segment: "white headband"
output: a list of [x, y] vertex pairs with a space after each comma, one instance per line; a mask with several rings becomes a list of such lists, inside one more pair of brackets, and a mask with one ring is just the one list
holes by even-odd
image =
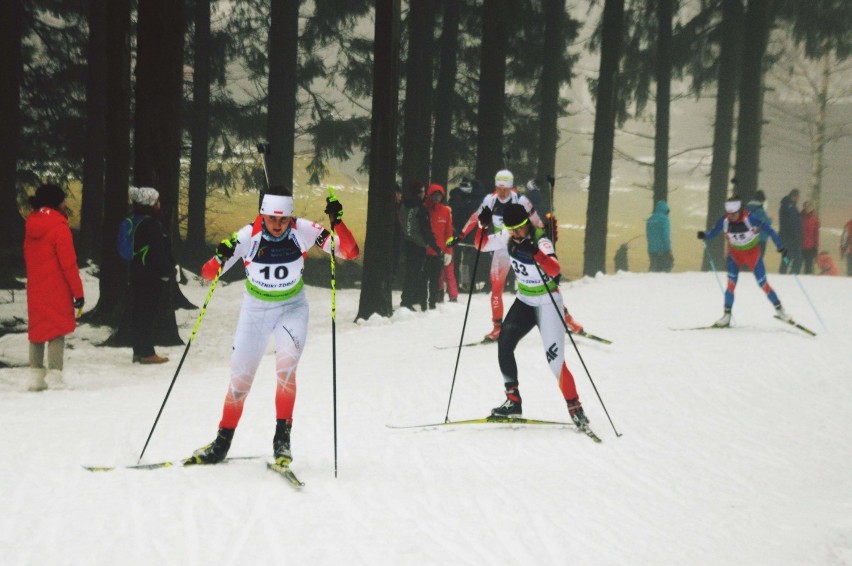
[[726, 212], [732, 214], [738, 212], [741, 208], [742, 203], [738, 200], [734, 200], [730, 201], [725, 201], [725, 208]]
[[495, 179], [495, 188], [514, 188], [514, 178], [512, 172], [508, 170], [504, 169], [497, 172]]
[[260, 209], [260, 214], [272, 216], [292, 216], [293, 210], [293, 198], [289, 196], [267, 194], [264, 195]]

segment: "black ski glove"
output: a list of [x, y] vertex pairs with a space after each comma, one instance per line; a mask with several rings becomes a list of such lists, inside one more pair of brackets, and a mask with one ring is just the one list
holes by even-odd
[[778, 251], [782, 256], [782, 258], [786, 259], [788, 255], [788, 250], [784, 247], [782, 247], [778, 249]]
[[702, 231], [698, 231], [697, 234], [697, 238], [701, 240], [704, 240], [706, 237], [706, 232]]
[[480, 226], [485, 227], [490, 226], [492, 222], [492, 218], [493, 216], [492, 212], [490, 208], [486, 206], [482, 210], [478, 215], [478, 219]]
[[80, 297], [78, 298], [74, 298], [73, 303], [74, 308], [79, 309], [83, 308], [85, 301], [84, 297]]
[[328, 202], [324, 211], [329, 217], [332, 226], [342, 221], [343, 211], [343, 207], [336, 197], [327, 197], [326, 202]]
[[234, 255], [234, 250], [235, 238], [232, 236], [231, 238], [227, 238], [222, 240], [217, 247], [216, 254], [217, 259], [223, 264]]

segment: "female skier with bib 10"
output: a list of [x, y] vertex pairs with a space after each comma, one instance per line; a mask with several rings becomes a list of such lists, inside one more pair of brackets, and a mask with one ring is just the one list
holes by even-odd
[[[500, 406], [492, 410], [491, 416], [513, 418], [522, 417], [522, 402], [519, 390], [518, 369], [514, 353], [517, 344], [535, 325], [539, 328], [545, 355], [551, 371], [556, 378], [573, 423], [581, 429], [589, 422], [580, 403], [574, 379], [565, 362], [563, 304], [558, 285], [560, 267], [552, 242], [543, 235], [543, 230], [534, 232], [527, 209], [522, 204], [508, 203], [503, 210], [503, 230], [489, 236], [482, 247], [483, 252], [507, 249], [518, 287], [516, 298], [504, 319], [498, 341], [498, 359], [505, 387], [506, 401]], [[485, 207], [479, 215], [479, 221], [485, 230], [491, 223], [490, 209]]]
[[[239, 261], [244, 265], [246, 276], [245, 290], [231, 357], [231, 376], [217, 436], [213, 442], [195, 451], [187, 463], [206, 464], [218, 463], [226, 457], [245, 402], [270, 335], [275, 336], [277, 389], [275, 395], [276, 429], [273, 441], [273, 450], [276, 463], [287, 466], [292, 460], [290, 437], [296, 393], [296, 369], [306, 341], [309, 313], [302, 275], [308, 250], [315, 244], [328, 254], [332, 248], [332, 234], [314, 221], [293, 217], [293, 199], [289, 187], [273, 187], [263, 197], [259, 215], [255, 220], [218, 245], [216, 256], [203, 265], [202, 278], [213, 280], [221, 268], [222, 274]], [[334, 197], [328, 197], [325, 211], [334, 231], [334, 253], [340, 259], [355, 259], [359, 254], [359, 248], [351, 233], [342, 221], [343, 205]]]

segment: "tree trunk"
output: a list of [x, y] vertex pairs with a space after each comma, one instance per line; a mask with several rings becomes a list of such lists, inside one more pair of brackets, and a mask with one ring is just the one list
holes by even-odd
[[[721, 40], [718, 73], [712, 160], [708, 196], [706, 227], [709, 230], [724, 211], [730, 168], [734, 116], [740, 73], [739, 65], [742, 49], [744, 9], [740, 0], [722, 0]], [[716, 267], [723, 265], [725, 250], [724, 238], [717, 238], [707, 243], [701, 270], [708, 271], [711, 267], [711, 260]]]
[[484, 0], [482, 11], [482, 32], [478, 111], [477, 116], [477, 142], [476, 175], [484, 184], [487, 190], [493, 187], [495, 173], [504, 167], [503, 152], [503, 141], [506, 65], [509, 9], [508, 0]]
[[656, 100], [654, 183], [654, 195], [650, 210], [653, 210], [657, 201], [668, 201], [668, 171], [670, 128], [671, 85], [672, 63], [672, 36], [673, 0], [657, 0], [657, 27]]
[[24, 21], [24, 7], [23, 0], [10, 0], [3, 8], [3, 16], [0, 20], [0, 100], [0, 148], [0, 220], [0, 272], [0, 286], [6, 287], [15, 286], [14, 272], [19, 271], [22, 264], [22, 244], [24, 237], [24, 221], [19, 211], [17, 183], [17, 162], [20, 149], [21, 120], [20, 91], [23, 79], [23, 65], [22, 40]]
[[[565, 14], [565, 0], [545, 0], [543, 6], [545, 21], [544, 48], [540, 81], [541, 107], [539, 118], [539, 134], [538, 161], [535, 175], [540, 181], [549, 176], [555, 176], [556, 155], [558, 139], [559, 96], [561, 74], [559, 70], [563, 65], [565, 46], [562, 30]], [[554, 188], [542, 183], [542, 200], [546, 209], [538, 212], [542, 214], [552, 212]]]
[[448, 189], [449, 175], [452, 148], [453, 100], [455, 92], [459, 35], [460, 2], [456, 0], [443, 0], [443, 20], [440, 44], [440, 65], [436, 89], [434, 107], [435, 127], [432, 155], [431, 181], [441, 185]]
[[410, 11], [408, 19], [408, 55], [406, 65], [406, 82], [402, 147], [403, 157], [401, 172], [403, 185], [407, 184], [411, 179], [417, 179], [425, 183], [429, 181], [430, 159], [433, 79], [434, 41], [433, 37], [436, 8], [436, 0], [419, 0], [410, 3]]
[[396, 174], [396, 143], [399, 76], [400, 36], [400, 0], [376, 0], [373, 64], [373, 83], [370, 160], [366, 241], [364, 247], [364, 268], [357, 319], [367, 319], [375, 313], [387, 318], [393, 314], [391, 286], [392, 282], [395, 211], [394, 190]]
[[88, 17], [89, 35], [87, 50], [86, 115], [86, 144], [84, 157], [82, 187], [83, 185], [80, 225], [80, 234], [77, 247], [77, 256], [79, 261], [100, 256], [103, 242], [101, 237], [102, 231], [104, 192], [104, 166], [106, 135], [106, 0], [90, 0]]
[[736, 152], [736, 174], [738, 195], [746, 202], [751, 199], [758, 188], [759, 168], [763, 116], [764, 68], [763, 64], [771, 25], [773, 0], [749, 0], [745, 16], [744, 45], [742, 53], [742, 61], [740, 87], [740, 100]]
[[130, 164], [130, 59], [131, 0], [109, 0], [106, 4], [106, 127], [104, 196], [103, 207], [102, 242], [99, 285], [99, 300], [90, 320], [104, 324], [117, 325], [126, 295], [128, 276], [127, 263], [119, 257], [114, 244], [119, 225], [128, 212], [128, 187]]
[[586, 228], [584, 248], [584, 275], [593, 276], [600, 272], [606, 272], [606, 242], [608, 223], [608, 211], [618, 93], [619, 60], [621, 55], [624, 12], [624, 0], [606, 0], [604, 8], [600, 66], [596, 96], [595, 124], [586, 219]]
[[[154, 187], [159, 190], [163, 225], [172, 238], [172, 247], [176, 250], [179, 233], [176, 220], [179, 193], [181, 144], [180, 108], [182, 101], [183, 73], [183, 42], [185, 22], [182, 4], [166, 0], [139, 0], [137, 32], [136, 99], [134, 162], [134, 185]], [[162, 302], [154, 329], [154, 344], [159, 345], [176, 345], [183, 344], [178, 332], [174, 312], [177, 286], [172, 284], [166, 300]], [[129, 322], [125, 316], [117, 332], [118, 336], [127, 336], [129, 345], [129, 332], [124, 332]], [[117, 345], [115, 335], [111, 340]]]
[[818, 219], [820, 215], [821, 192], [824, 169], [824, 153], [826, 142], [826, 132], [828, 97], [830, 78], [830, 65], [831, 53], [825, 53], [821, 59], [821, 79], [817, 96], [817, 110], [813, 146], [812, 169], [810, 187], [810, 194], [815, 206], [815, 213]]
[[270, 144], [270, 155], [266, 158], [270, 185], [282, 185], [293, 189], [293, 169], [295, 134], [298, 48], [298, 23], [299, 0], [272, 0], [270, 10], [268, 98], [267, 103], [267, 138]]
[[183, 260], [190, 260], [194, 263], [210, 253], [206, 241], [206, 205], [210, 111], [210, 81], [211, 71], [210, 32], [211, 10], [210, 0], [195, 0], [194, 9], [195, 28], [194, 37], [195, 60], [193, 67], [193, 76], [191, 130], [191, 153], [188, 198], [187, 234], [182, 256]]

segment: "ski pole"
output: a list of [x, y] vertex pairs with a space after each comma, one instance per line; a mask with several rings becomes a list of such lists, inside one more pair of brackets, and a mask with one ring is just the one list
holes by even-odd
[[267, 191], [270, 187], [270, 184], [266, 156], [271, 154], [270, 144], [265, 142], [257, 144], [257, 149], [261, 155], [263, 168], [264, 169]]
[[[271, 148], [269, 143], [264, 142], [256, 144], [257, 149], [261, 155], [261, 157], [266, 183], [266, 190], [269, 191], [271, 189], [266, 156], [271, 154]], [[259, 197], [258, 208], [262, 206], [264, 191], [260, 191]]]
[[464, 335], [473, 293], [475, 288], [476, 276], [477, 268], [482, 246], [485, 239], [485, 230], [482, 228], [479, 244], [476, 248], [475, 258], [472, 272], [469, 292], [459, 344], [453, 375], [447, 409], [445, 416], [445, 422], [450, 422], [448, 418], [459, 362], [464, 339]]
[[723, 293], [723, 297], [725, 292], [719, 279], [717, 270], [712, 255], [707, 247], [706, 240], [702, 240], [705, 249], [705, 253], [707, 256], [713, 273], [721, 292]]
[[[550, 215], [555, 218], [555, 174], [547, 175], [547, 180], [549, 184], [550, 192]], [[553, 240], [555, 235], [550, 233], [549, 238]], [[554, 245], [555, 247], [555, 240]]]
[[[706, 240], [702, 240], [707, 257], [715, 278], [722, 294], [724, 299], [725, 291], [719, 279], [718, 273], [716, 268], [715, 263], [709, 250], [707, 246]], [[731, 319], [733, 322], [733, 315], [731, 315]]]
[[[330, 259], [331, 306], [332, 336], [333, 409], [334, 463], [334, 470], [335, 478], [337, 478], [338, 466], [337, 405], [336, 366], [336, 276], [335, 247], [335, 220], [331, 220]], [[337, 200], [333, 188], [329, 184], [328, 189], [330, 200]]]
[[547, 281], [538, 263], [533, 260], [538, 273], [544, 284], [546, 290], [556, 311], [557, 315], [561, 321], [578, 356], [585, 372], [613, 429], [617, 437], [623, 436], [617, 430], [612, 420], [597, 388], [593, 380], [582, 356], [580, 353], [562, 313], [562, 311], [556, 303], [553, 293], [547, 285]]
[[[796, 274], [791, 272], [791, 274], [814, 312], [816, 315], [822, 326], [825, 330], [829, 330], [827, 327], [811, 299], [805, 290], [800, 280]], [[788, 258], [785, 255], [783, 259], [784, 263], [789, 266], [790, 262]]]
[[219, 279], [222, 272], [222, 266], [220, 265], [216, 275], [212, 282], [202, 307], [189, 338], [184, 351], [157, 415], [136, 464], [140, 463], [163, 411], [191, 345], [197, 333]]

